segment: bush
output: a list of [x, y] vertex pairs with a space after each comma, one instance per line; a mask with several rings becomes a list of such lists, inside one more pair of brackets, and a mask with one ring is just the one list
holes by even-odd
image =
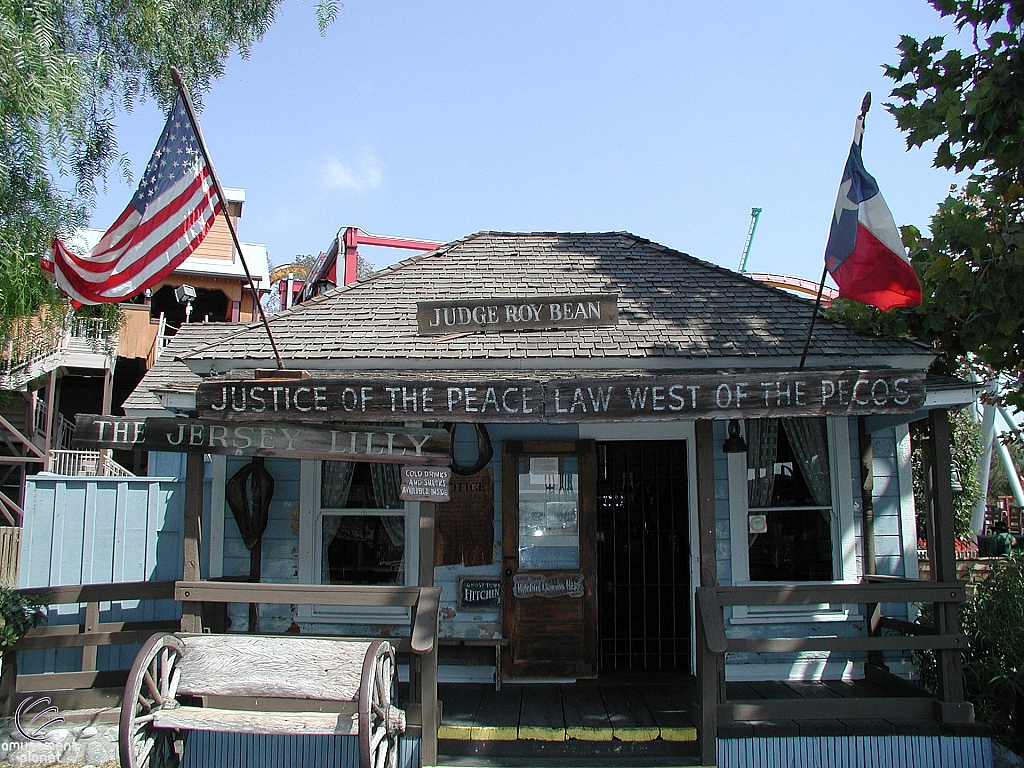
[[[987, 579], [972, 582], [969, 586], [974, 595], [961, 608], [962, 631], [968, 637], [969, 649], [964, 655], [964, 681], [966, 698], [974, 704], [977, 719], [994, 728], [997, 740], [1016, 752], [1024, 751], [1024, 626], [1024, 558], [992, 560], [993, 570]], [[935, 691], [936, 677], [936, 657], [929, 651], [914, 654], [923, 684]], [[930, 606], [926, 606], [930, 610], [922, 611], [921, 623], [932, 624]]]
[[37, 626], [44, 620], [46, 603], [37, 597], [23, 594], [7, 588], [0, 587], [0, 652], [7, 650], [17, 643], [29, 630]]

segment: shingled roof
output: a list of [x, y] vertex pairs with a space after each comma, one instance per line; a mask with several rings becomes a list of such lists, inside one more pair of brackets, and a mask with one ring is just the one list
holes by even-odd
[[[792, 365], [803, 349], [813, 302], [628, 233], [528, 233], [480, 232], [398, 263], [352, 285], [339, 288], [275, 316], [270, 323], [279, 349], [288, 366], [324, 370], [514, 368], [520, 369], [718, 367], [726, 365]], [[431, 299], [479, 299], [617, 293], [620, 322], [612, 327], [472, 333], [438, 337], [417, 335], [416, 302]], [[811, 345], [809, 363], [818, 366], [855, 364], [858, 359], [900, 357], [900, 367], [924, 367], [935, 355], [926, 345], [857, 334], [844, 326], [819, 318]], [[273, 353], [263, 326], [251, 325], [244, 330], [183, 356], [192, 369], [206, 373], [273, 362]]]
[[177, 389], [194, 390], [201, 378], [191, 371], [179, 358], [190, 351], [202, 347], [248, 327], [246, 323], [190, 323], [182, 326], [170, 340], [151, 370], [147, 372], [137, 387], [121, 406], [128, 415], [140, 415], [144, 412], [165, 411], [155, 392]]

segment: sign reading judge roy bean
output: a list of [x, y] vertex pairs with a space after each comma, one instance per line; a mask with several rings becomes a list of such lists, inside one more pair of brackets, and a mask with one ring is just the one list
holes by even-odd
[[202, 415], [225, 420], [372, 421], [475, 421], [538, 422], [635, 421], [679, 419], [847, 415], [912, 412], [924, 404], [924, 377], [919, 371], [869, 370], [784, 372], [760, 371], [719, 374], [640, 376], [594, 379], [558, 379], [545, 382], [527, 379], [476, 382], [429, 380], [378, 381], [323, 379], [272, 382], [268, 380], [202, 383], [197, 391], [197, 409]]
[[465, 332], [605, 326], [618, 324], [617, 295], [599, 294], [458, 301], [426, 301], [417, 303], [417, 321], [419, 335], [439, 335]]

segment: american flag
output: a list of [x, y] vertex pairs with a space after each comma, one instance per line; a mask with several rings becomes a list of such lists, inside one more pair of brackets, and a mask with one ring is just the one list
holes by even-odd
[[71, 299], [74, 306], [124, 300], [160, 282], [194, 252], [209, 231], [222, 207], [214, 183], [212, 170], [204, 160], [199, 140], [189, 118], [183, 99], [179, 93], [137, 190], [127, 208], [85, 257], [71, 251], [57, 238], [42, 258], [41, 266], [54, 274], [58, 285]]

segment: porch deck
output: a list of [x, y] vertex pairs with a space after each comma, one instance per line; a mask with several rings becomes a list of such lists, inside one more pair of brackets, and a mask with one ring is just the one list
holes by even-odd
[[[697, 726], [690, 711], [697, 694], [695, 677], [662, 677], [647, 679], [636, 677], [562, 684], [520, 684], [506, 682], [498, 692], [489, 684], [448, 683], [438, 687], [443, 707], [438, 735], [441, 764], [456, 765], [459, 757], [490, 758], [532, 757], [583, 758], [686, 758], [698, 755]], [[740, 738], [794, 736], [937, 736], [953, 732], [933, 719], [858, 718], [844, 719], [804, 719], [719, 722], [718, 738]], [[893, 692], [872, 681], [826, 681], [804, 682], [727, 682], [727, 696], [735, 704], [752, 704], [781, 699], [891, 699]], [[972, 725], [970, 735], [985, 735], [983, 726]], [[968, 735], [960, 725], [955, 735]]]

